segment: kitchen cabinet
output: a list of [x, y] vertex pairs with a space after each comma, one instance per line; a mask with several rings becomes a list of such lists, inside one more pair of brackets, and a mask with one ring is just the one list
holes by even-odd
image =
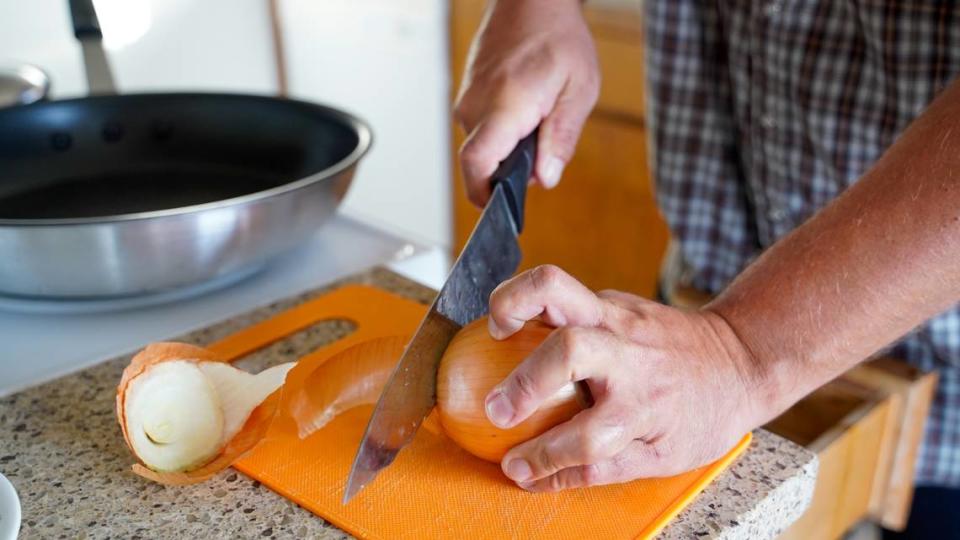
[[[587, 7], [588, 17], [596, 39], [604, 83], [597, 106], [587, 122], [575, 156], [566, 169], [560, 186], [550, 191], [534, 188], [528, 192], [525, 229], [519, 240], [524, 254], [522, 269], [548, 263], [558, 265], [594, 289], [614, 288], [652, 297], [655, 293], [659, 264], [667, 244], [668, 232], [655, 205], [648, 167], [643, 111], [643, 54], [640, 18], [637, 9]], [[485, 4], [484, 0], [454, 0], [451, 5], [451, 61], [454, 83], [452, 99], [460, 81], [471, 39], [481, 19]], [[453, 159], [453, 254], [460, 253], [479, 215], [479, 211], [467, 201], [458, 164]], [[464, 141], [465, 133], [454, 125], [453, 154]]]
[[[528, 196], [527, 228], [521, 238], [525, 268], [545, 263], [557, 264], [594, 289], [615, 288], [653, 296], [660, 264], [669, 236], [655, 206], [648, 169], [644, 112], [642, 24], [638, 8], [586, 4], [585, 13], [596, 41], [603, 79], [599, 103], [587, 122], [579, 147], [559, 187], [551, 191], [532, 190]], [[864, 518], [897, 530], [905, 525], [910, 505], [915, 460], [936, 382], [936, 375], [923, 373], [891, 359], [881, 359], [861, 365], [814, 392], [765, 427], [817, 453], [821, 462], [812, 506], [800, 520], [782, 534], [782, 538], [837, 538]], [[483, 14], [483, 0], [454, 0], [451, 5], [451, 60], [454, 79], [458, 83], [472, 36]], [[466, 240], [479, 213], [466, 201], [459, 169], [454, 166], [454, 247], [457, 253]], [[672, 303], [689, 307], [701, 306], [708, 298], [691, 290], [674, 291]], [[455, 126], [454, 151], [461, 145], [465, 135]]]

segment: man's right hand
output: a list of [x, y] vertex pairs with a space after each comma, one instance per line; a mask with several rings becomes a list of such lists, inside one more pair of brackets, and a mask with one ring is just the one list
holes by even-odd
[[475, 205], [484, 205], [490, 194], [489, 178], [520, 140], [540, 125], [534, 180], [545, 188], [552, 188], [559, 182], [563, 169], [572, 156], [583, 125], [598, 96], [600, 77], [594, 45], [581, 12], [580, 0], [492, 0], [485, 18], [473, 42], [455, 108], [455, 117], [469, 134], [459, 153], [469, 198]]

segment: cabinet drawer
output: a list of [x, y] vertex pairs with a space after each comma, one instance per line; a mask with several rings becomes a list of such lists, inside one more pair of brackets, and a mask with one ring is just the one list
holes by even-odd
[[883, 460], [884, 448], [889, 446], [889, 433], [888, 426], [892, 403], [890, 398], [871, 388], [840, 378], [818, 389], [765, 427], [769, 430], [804, 446], [818, 454], [819, 468], [813, 499], [807, 512], [782, 535], [780, 539], [838, 538], [851, 526], [868, 515], [874, 484], [881, 480], [878, 466]]
[[767, 429], [802, 444], [819, 454], [820, 468], [811, 508], [780, 538], [789, 539], [814, 538], [838, 538], [859, 521], [868, 519], [894, 530], [902, 529], [906, 524], [912, 499], [914, 468], [925, 422], [937, 383], [936, 373], [924, 373], [898, 360], [882, 358], [859, 365], [813, 393], [768, 425]]

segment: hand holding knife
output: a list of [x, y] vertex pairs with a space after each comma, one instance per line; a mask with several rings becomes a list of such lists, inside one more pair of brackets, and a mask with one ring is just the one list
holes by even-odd
[[378, 472], [390, 464], [402, 448], [411, 442], [420, 425], [433, 408], [436, 400], [436, 378], [438, 365], [448, 344], [461, 327], [488, 313], [490, 293], [503, 281], [513, 275], [519, 265], [521, 254], [517, 239], [523, 227], [526, 188], [535, 165], [538, 130], [521, 140], [508, 157], [502, 161], [492, 177], [493, 192], [462, 252], [455, 263], [444, 285], [402, 356], [384, 389], [371, 417], [352, 466], [343, 500], [344, 504], [375, 478]]

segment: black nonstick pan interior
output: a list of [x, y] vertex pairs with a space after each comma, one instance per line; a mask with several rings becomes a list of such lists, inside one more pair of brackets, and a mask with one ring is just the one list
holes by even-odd
[[326, 107], [290, 100], [254, 96], [211, 94], [143, 94], [95, 97], [34, 104], [0, 110], [0, 219], [60, 219], [105, 217], [179, 208], [254, 194], [309, 177], [339, 163], [358, 147], [358, 134], [349, 117]]

